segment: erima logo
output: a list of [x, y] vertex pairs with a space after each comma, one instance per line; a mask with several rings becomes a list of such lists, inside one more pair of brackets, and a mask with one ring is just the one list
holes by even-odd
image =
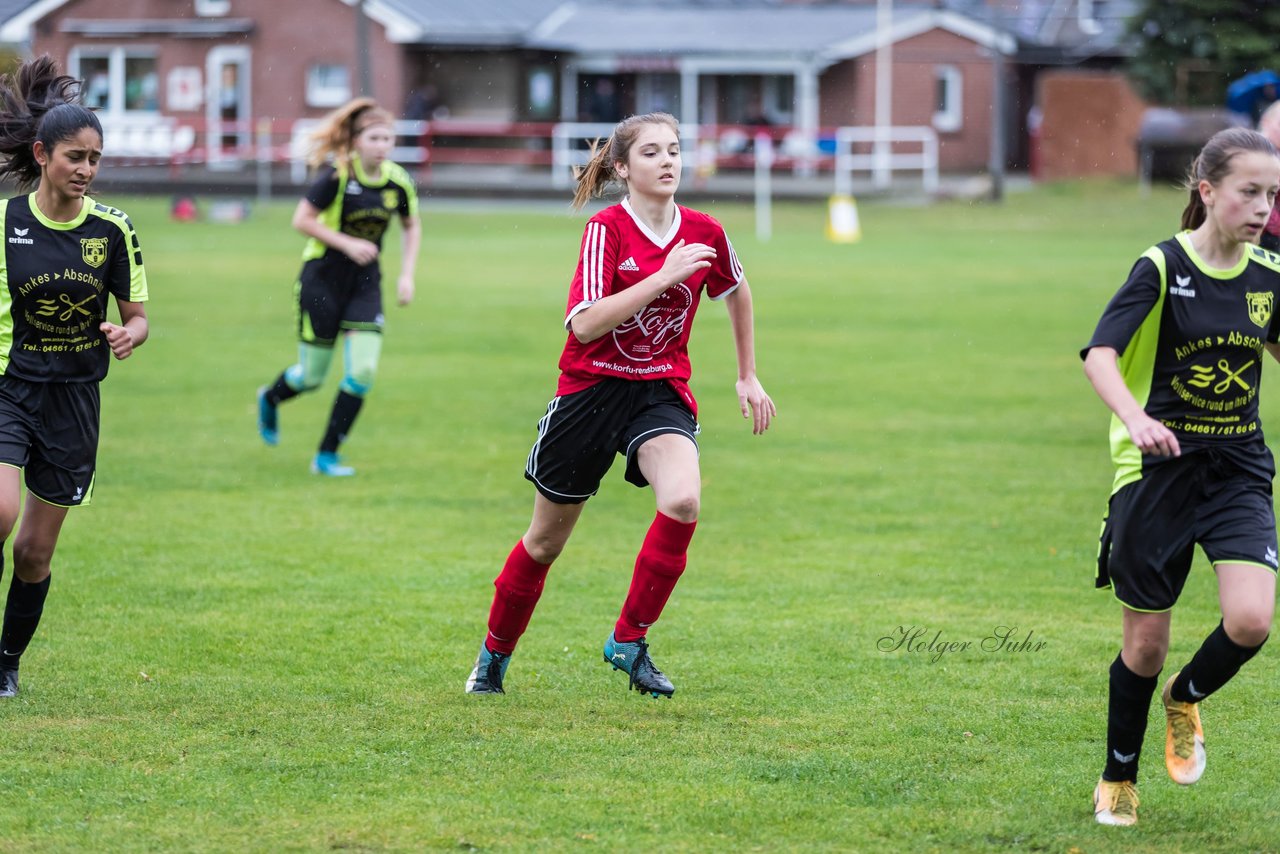
[[1113, 750], [1113, 755], [1116, 760], [1122, 763], [1130, 763], [1136, 758], [1137, 754], [1136, 752], [1126, 755], [1121, 753], [1117, 750]]
[[1169, 289], [1171, 294], [1184, 297], [1195, 297], [1196, 293], [1195, 290], [1188, 287], [1191, 283], [1191, 276], [1187, 276], [1175, 275], [1176, 286]]
[[617, 269], [621, 271], [633, 271], [631, 272], [639, 271], [639, 268], [635, 261], [633, 256], [629, 256], [626, 260], [619, 265]]
[[1280, 566], [1280, 560], [1279, 562], [1276, 548], [1272, 547], [1267, 547], [1265, 554], [1265, 560], [1274, 567]]
[[8, 237], [8, 243], [14, 244], [33, 245], [35, 240], [25, 237], [28, 233], [29, 229], [20, 229], [16, 227], [13, 230], [15, 236]]
[[362, 191], [362, 185], [354, 179], [349, 181], [346, 190], [346, 194], [360, 194]]

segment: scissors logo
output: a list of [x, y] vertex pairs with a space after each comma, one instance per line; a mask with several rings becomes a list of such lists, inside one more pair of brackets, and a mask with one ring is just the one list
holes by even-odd
[[1218, 368], [1224, 372], [1224, 378], [1213, 387], [1214, 394], [1223, 394], [1230, 388], [1233, 382], [1246, 391], [1250, 391], [1250, 387], [1239, 375], [1255, 364], [1256, 359], [1249, 361], [1233, 372], [1225, 358], [1218, 361]]
[[[73, 302], [69, 295], [61, 293], [58, 301], [51, 299], [41, 299], [37, 301], [40, 307], [35, 313], [40, 316], [50, 316], [58, 312], [58, 321], [67, 322], [73, 315], [78, 314], [86, 316], [92, 316], [92, 312], [84, 307], [95, 299], [94, 294], [78, 302]], [[67, 308], [59, 313], [59, 302]]]
[[1188, 384], [1198, 388], [1207, 388], [1211, 385], [1215, 394], [1225, 394], [1233, 384], [1248, 392], [1251, 388], [1241, 375], [1255, 364], [1256, 360], [1252, 359], [1242, 365], [1238, 369], [1232, 370], [1228, 360], [1224, 358], [1218, 361], [1216, 367], [1222, 374], [1222, 379], [1215, 383], [1218, 376], [1213, 367], [1194, 365], [1190, 367], [1195, 377], [1188, 380]]

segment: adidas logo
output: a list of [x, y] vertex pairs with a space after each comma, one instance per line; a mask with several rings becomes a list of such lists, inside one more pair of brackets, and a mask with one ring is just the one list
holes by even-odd
[[639, 268], [635, 261], [633, 256], [629, 256], [626, 260], [619, 265], [617, 269], [621, 271], [639, 272]]

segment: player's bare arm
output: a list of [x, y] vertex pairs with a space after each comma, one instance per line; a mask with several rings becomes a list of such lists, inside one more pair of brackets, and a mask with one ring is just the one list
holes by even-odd
[[669, 288], [683, 281], [698, 271], [710, 267], [717, 254], [711, 246], [699, 243], [687, 244], [682, 239], [671, 250], [659, 271], [631, 287], [603, 298], [574, 315], [570, 323], [574, 335], [584, 344], [601, 337], [629, 318]]
[[149, 326], [143, 303], [117, 300], [117, 304], [123, 325], [119, 325], [106, 321], [100, 324], [100, 329], [104, 334], [115, 358], [122, 360], [126, 358], [146, 341], [149, 333]]
[[415, 274], [421, 238], [421, 223], [418, 217], [404, 217], [402, 221], [403, 230], [400, 274], [397, 283], [397, 301], [399, 306], [408, 306], [415, 296]]
[[1090, 349], [1084, 361], [1084, 371], [1099, 397], [1125, 425], [1134, 443], [1143, 454], [1153, 454], [1161, 456], [1180, 456], [1180, 448], [1177, 438], [1166, 426], [1146, 413], [1126, 385], [1117, 365], [1118, 354], [1114, 348], [1098, 346]]
[[319, 218], [321, 211], [305, 199], [301, 199], [296, 207], [292, 222], [292, 227], [306, 236], [314, 238], [329, 247], [345, 254], [355, 263], [365, 265], [375, 262], [378, 256], [378, 247], [373, 242], [342, 233], [323, 224]]
[[756, 374], [754, 346], [753, 308], [751, 292], [746, 278], [725, 299], [732, 326], [738, 367], [738, 378], [735, 385], [741, 412], [744, 418], [752, 419], [753, 434], [759, 435], [766, 431], [777, 413], [776, 406], [764, 389]]

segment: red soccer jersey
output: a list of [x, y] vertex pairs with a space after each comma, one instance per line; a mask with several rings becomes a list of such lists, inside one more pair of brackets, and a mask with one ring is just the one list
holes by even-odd
[[585, 345], [570, 332], [559, 363], [561, 372], [556, 395], [563, 395], [582, 390], [610, 376], [634, 380], [666, 380], [697, 415], [697, 404], [687, 385], [691, 374], [687, 344], [703, 287], [712, 300], [723, 299], [741, 283], [744, 273], [721, 224], [709, 215], [677, 205], [674, 220], [666, 235], [656, 235], [636, 217], [627, 199], [603, 210], [589, 220], [584, 233], [579, 264], [570, 290], [565, 325], [568, 330], [573, 316], [598, 300], [636, 284], [660, 270], [670, 249], [681, 240], [713, 246], [717, 255], [711, 266], [670, 288], [609, 333]]

